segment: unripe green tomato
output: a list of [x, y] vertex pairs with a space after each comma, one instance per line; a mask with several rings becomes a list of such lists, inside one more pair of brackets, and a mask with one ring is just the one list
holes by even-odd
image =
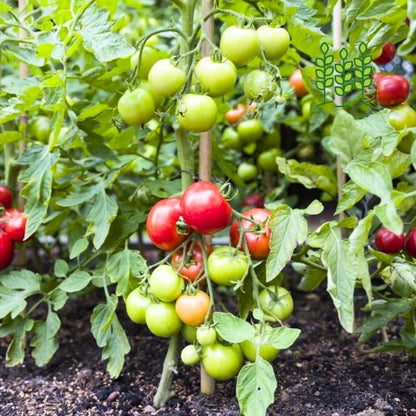
[[275, 322], [282, 321], [286, 320], [292, 313], [294, 305], [292, 297], [290, 293], [286, 288], [279, 286], [270, 286], [260, 291], [259, 298], [260, 306], [264, 313], [265, 319], [271, 322]]
[[[139, 77], [143, 79], [147, 79], [149, 71], [154, 64], [158, 61], [162, 59], [162, 54], [157, 50], [148, 46], [144, 46], [141, 57], [141, 60], [139, 68]], [[139, 55], [141, 50], [138, 50], [131, 56], [130, 61], [130, 67], [133, 71], [138, 64]]]
[[35, 139], [43, 143], [48, 143], [51, 130], [51, 121], [48, 117], [44, 116], [37, 116], [36, 118], [30, 121], [28, 128], [28, 132], [30, 137]]
[[190, 343], [194, 343], [197, 342], [196, 334], [197, 328], [196, 326], [184, 325], [183, 326], [181, 332], [182, 335], [184, 339]]
[[244, 120], [239, 123], [237, 127], [237, 132], [239, 136], [243, 143], [247, 143], [256, 141], [260, 140], [263, 135], [264, 131], [262, 124], [258, 118]]
[[[244, 355], [249, 361], [254, 362], [256, 358], [257, 343], [261, 342], [260, 336], [258, 333], [254, 338], [255, 342], [247, 341], [243, 341], [240, 345]], [[260, 357], [270, 362], [274, 361], [277, 357], [279, 353], [279, 350], [271, 345], [266, 344], [268, 343], [263, 343], [260, 347], [259, 353]]]
[[180, 355], [182, 362], [186, 365], [193, 365], [199, 362], [200, 361], [200, 357], [196, 348], [194, 345], [190, 344], [191, 345], [186, 345], [182, 350]]
[[228, 149], [240, 150], [242, 146], [242, 142], [238, 133], [233, 127], [226, 127], [224, 131], [221, 138], [221, 142], [224, 147]]
[[181, 294], [184, 289], [185, 285], [184, 281], [172, 266], [167, 264], [162, 264], [154, 269], [150, 276], [149, 281], [150, 290], [155, 297], [165, 302], [171, 302], [177, 299]]
[[212, 327], [202, 326], [197, 328], [196, 333], [196, 338], [198, 343], [203, 346], [211, 345], [215, 343], [217, 339], [217, 335], [216, 330]]
[[388, 119], [391, 126], [397, 130], [403, 130], [401, 129], [416, 127], [416, 112], [413, 108], [406, 104], [403, 104], [392, 108], [389, 113]]
[[158, 61], [152, 66], [149, 72], [148, 76], [148, 80], [154, 90], [159, 94], [165, 97], [171, 96], [177, 93], [184, 84], [186, 79], [186, 73], [180, 68], [172, 64], [169, 59], [165, 58]]
[[305, 101], [302, 105], [301, 109], [302, 115], [304, 118], [308, 120], [309, 119], [311, 115], [312, 103], [311, 101]]
[[277, 157], [282, 155], [282, 151], [279, 149], [273, 148], [264, 151], [260, 153], [257, 159], [257, 162], [260, 167], [266, 172], [272, 172], [276, 171], [277, 167], [276, 159]]
[[267, 25], [261, 25], [257, 30], [257, 36], [258, 36], [261, 48], [262, 48], [267, 59], [272, 60], [280, 59], [284, 56], [288, 49], [290, 44], [290, 38], [289, 34], [287, 30], [283, 28], [274, 28]]
[[257, 143], [255, 142], [250, 142], [243, 147], [243, 151], [245, 154], [250, 156], [254, 154], [257, 148]]
[[256, 69], [248, 73], [245, 77], [243, 83], [243, 90], [245, 95], [249, 100], [260, 101], [267, 101], [272, 98], [275, 92], [277, 85], [273, 76], [265, 71]]
[[258, 171], [258, 170], [257, 166], [251, 163], [247, 162], [242, 162], [238, 168], [237, 171], [238, 176], [245, 182], [247, 182], [253, 180], [257, 177]]
[[149, 92], [151, 95], [153, 99], [155, 109], [159, 108], [159, 107], [161, 104], [164, 97], [155, 91], [148, 81], [146, 80], [141, 80], [139, 85], [140, 87], [141, 88]]
[[141, 288], [138, 287], [131, 291], [127, 297], [125, 302], [126, 306], [126, 310], [127, 314], [131, 320], [135, 323], [140, 324], [145, 324], [145, 315], [147, 308], [151, 303], [150, 298], [146, 296], [141, 292]]
[[155, 113], [155, 108], [153, 99], [151, 93], [140, 87], [132, 91], [125, 92], [120, 98], [117, 106], [120, 116], [124, 122], [130, 125], [140, 125], [145, 123], [152, 119]]
[[259, 142], [259, 152], [273, 148], [281, 149], [281, 135], [280, 130], [274, 129], [273, 131], [265, 135], [263, 135]]
[[182, 322], [177, 315], [175, 309], [175, 304], [173, 303], [159, 302], [161, 303], [153, 303], [149, 305], [146, 311], [145, 317], [147, 326], [152, 333], [157, 336], [162, 337], [169, 337], [176, 334], [181, 330], [182, 326]]

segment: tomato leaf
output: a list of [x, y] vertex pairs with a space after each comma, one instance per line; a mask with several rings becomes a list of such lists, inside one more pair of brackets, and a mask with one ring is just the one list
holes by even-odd
[[78, 270], [69, 275], [59, 286], [60, 289], [68, 293], [72, 293], [80, 291], [86, 287], [90, 282], [92, 280], [92, 276], [86, 271]]
[[255, 329], [247, 322], [229, 313], [218, 312], [214, 312], [213, 317], [214, 322], [216, 325], [216, 330], [219, 335], [226, 341], [232, 343], [239, 343], [245, 340], [253, 340], [255, 335]]
[[283, 326], [276, 328], [272, 329], [270, 332], [266, 332], [267, 336], [267, 340], [264, 344], [271, 345], [278, 349], [286, 349], [290, 347], [296, 340], [300, 334], [301, 330], [296, 328], [291, 328]]
[[65, 277], [68, 272], [69, 268], [69, 266], [67, 262], [66, 261], [62, 259], [59, 259], [55, 262], [54, 267], [54, 272], [55, 276], [60, 277]]
[[56, 335], [60, 328], [61, 322], [57, 314], [49, 310], [46, 320], [44, 322], [40, 321], [35, 321], [33, 328], [34, 336], [29, 345], [33, 347], [32, 355], [37, 365], [42, 366], [48, 363], [58, 349], [58, 343], [56, 339]]
[[274, 402], [274, 394], [277, 384], [272, 365], [260, 357], [254, 363], [246, 364], [240, 371], [238, 375], [236, 388], [239, 405], [242, 414], [246, 416], [265, 416], [267, 411], [268, 406]]
[[403, 231], [403, 223], [401, 218], [396, 209], [395, 205], [392, 201], [388, 201], [390, 202], [384, 204], [380, 204], [374, 207], [374, 211], [377, 216], [386, 228], [390, 229], [392, 231], [397, 234], [401, 234]]
[[25, 354], [26, 337], [26, 333], [32, 329], [34, 321], [28, 318], [23, 318], [22, 316], [18, 316], [11, 321], [7, 323], [3, 322], [0, 328], [0, 335], [3, 336], [13, 334], [12, 339], [7, 349], [5, 360], [6, 365], [11, 366], [23, 363]]

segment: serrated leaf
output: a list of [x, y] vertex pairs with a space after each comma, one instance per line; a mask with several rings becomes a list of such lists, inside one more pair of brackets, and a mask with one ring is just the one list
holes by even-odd
[[26, 149], [17, 162], [28, 167], [19, 175], [19, 180], [25, 184], [20, 194], [26, 198], [25, 208], [25, 212], [27, 219], [25, 234], [25, 240], [34, 234], [42, 223], [46, 215], [52, 192], [52, 169], [59, 159], [59, 154], [55, 152], [51, 154], [46, 146], [34, 145]]
[[0, 319], [6, 317], [10, 312], [12, 320], [17, 317], [25, 308], [27, 303], [25, 299], [25, 292], [13, 290], [5, 287], [0, 287]]
[[122, 34], [116, 33], [112, 31], [114, 24], [109, 18], [109, 12], [90, 6], [82, 15], [80, 22], [80, 26], [79, 33], [82, 37], [84, 46], [86, 50], [91, 51], [100, 62], [109, 62], [117, 59], [129, 57], [135, 52], [135, 48], [127, 42], [126, 38]]
[[104, 184], [100, 183], [97, 187], [97, 192], [95, 199], [86, 219], [90, 223], [88, 227], [87, 235], [94, 234], [93, 243], [95, 248], [99, 249], [106, 239], [108, 233], [112, 222], [117, 214], [118, 207], [116, 202], [106, 194]]
[[28, 318], [16, 317], [13, 321], [14, 328], [13, 333], [13, 337], [7, 349], [5, 360], [6, 366], [12, 366], [17, 365], [23, 363], [25, 354], [25, 350], [24, 350], [26, 338], [26, 333], [32, 329], [33, 325], [33, 320]]
[[37, 365], [42, 366], [48, 363], [58, 349], [58, 343], [56, 339], [56, 335], [61, 325], [60, 319], [55, 312], [49, 311], [46, 319], [44, 322], [40, 321], [35, 321], [32, 332], [35, 334], [29, 345], [33, 347], [32, 355]]
[[57, 201], [57, 205], [64, 207], [73, 207], [81, 204], [91, 200], [97, 193], [99, 191], [98, 186], [92, 186], [79, 191], [73, 194], [71, 194], [65, 198]]
[[245, 340], [253, 341], [255, 334], [255, 329], [247, 322], [230, 313], [214, 312], [213, 316], [213, 320], [216, 325], [215, 327], [218, 334], [226, 341], [232, 343], [240, 343]]
[[79, 270], [69, 275], [67, 278], [60, 283], [59, 288], [64, 291], [68, 293], [72, 293], [80, 291], [86, 287], [92, 279], [92, 275], [85, 271]]
[[295, 328], [291, 328], [283, 326], [273, 329], [267, 333], [267, 342], [264, 344], [271, 345], [278, 349], [286, 349], [290, 347], [296, 340], [300, 334], [302, 330]]
[[302, 244], [306, 240], [308, 233], [308, 225], [302, 210], [293, 209], [286, 205], [282, 205], [274, 210], [269, 220], [269, 228], [271, 229], [270, 254], [267, 259], [266, 266], [266, 282], [273, 280], [283, 269], [289, 261], [292, 256], [294, 251], [298, 244]]
[[241, 412], [244, 416], [265, 416], [267, 412], [267, 408], [274, 402], [274, 394], [277, 384], [272, 365], [260, 357], [255, 363], [246, 364], [240, 371], [238, 376], [236, 385], [237, 397]]
[[91, 326], [91, 331], [99, 347], [104, 347], [107, 341], [108, 332], [106, 332], [110, 326], [112, 320], [114, 316], [118, 301], [117, 297], [113, 295], [108, 300], [106, 304], [100, 304], [95, 307], [92, 314], [90, 318]]

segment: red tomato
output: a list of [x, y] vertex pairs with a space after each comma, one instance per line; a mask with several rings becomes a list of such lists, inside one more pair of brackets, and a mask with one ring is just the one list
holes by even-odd
[[375, 236], [375, 245], [378, 250], [387, 253], [396, 253], [400, 252], [403, 248], [405, 244], [405, 238], [404, 234], [399, 234], [401, 235], [396, 234], [389, 230], [385, 228], [380, 228], [377, 232]]
[[372, 61], [379, 65], [383, 65], [388, 63], [392, 61], [394, 58], [396, 53], [396, 49], [394, 45], [392, 43], [389, 42], [385, 43], [382, 49], [381, 54], [376, 58]]
[[[252, 259], [263, 259], [267, 257], [270, 251], [269, 243], [270, 241], [271, 231], [267, 224], [269, 218], [271, 214], [271, 212], [263, 208], [253, 208], [244, 212], [244, 217], [249, 218], [261, 224], [260, 230], [255, 230], [256, 226], [250, 221], [246, 220], [242, 220], [242, 226], [244, 230], [251, 230], [249, 231], [245, 231], [245, 239]], [[231, 226], [230, 231], [230, 241], [232, 246], [237, 247], [240, 239], [240, 233], [238, 221], [236, 219]], [[243, 250], [243, 247], [239, 248]]]
[[185, 222], [193, 229], [199, 233], [209, 235], [218, 232], [227, 227], [231, 220], [232, 216], [232, 209], [230, 205], [225, 199], [219, 190], [212, 182], [206, 181], [200, 181], [194, 183], [186, 189], [181, 199], [181, 208]]
[[[186, 279], [192, 282], [199, 278], [203, 276], [203, 258], [202, 249], [198, 241], [194, 246], [191, 253], [190, 250], [190, 245], [185, 253], [185, 259], [182, 248], [174, 253], [171, 259], [171, 263], [181, 276]], [[205, 249], [208, 255], [212, 252], [212, 248], [205, 244]]]
[[11, 263], [13, 259], [14, 255], [14, 250], [13, 243], [6, 233], [2, 232], [0, 232], [0, 270], [2, 270], [8, 267]]
[[146, 229], [149, 237], [153, 244], [159, 248], [166, 251], [171, 251], [178, 247], [186, 238], [188, 234], [182, 234], [178, 233], [176, 223], [182, 215], [182, 211], [180, 205], [180, 198], [174, 197], [161, 200], [153, 206], [148, 215], [146, 223]]
[[406, 249], [409, 254], [413, 257], [416, 258], [416, 227], [413, 227], [408, 233], [406, 237]]
[[204, 321], [210, 310], [210, 298], [208, 294], [201, 290], [199, 290], [194, 294], [183, 294], [177, 298], [175, 305], [175, 309], [177, 314], [181, 321], [187, 325], [194, 326], [201, 325]]
[[7, 209], [11, 207], [12, 203], [13, 196], [12, 193], [9, 188], [5, 187], [7, 186], [0, 185], [0, 205], [3, 205], [4, 208]]
[[24, 212], [18, 209], [7, 209], [5, 213], [1, 218], [2, 222], [1, 228], [5, 231], [9, 238], [14, 241], [20, 242], [24, 241], [24, 237], [25, 233], [27, 219], [24, 215]]
[[301, 97], [305, 96], [308, 92], [306, 88], [303, 80], [301, 71], [300, 69], [296, 69], [292, 74], [289, 79], [289, 85], [293, 87], [294, 90], [297, 97]]
[[255, 193], [248, 195], [243, 199], [242, 203], [242, 207], [247, 207], [247, 206], [259, 208], [264, 208], [265, 198], [264, 194], [258, 193]]
[[242, 119], [246, 112], [246, 107], [243, 103], [238, 103], [236, 108], [233, 108], [229, 110], [225, 113], [225, 117], [226, 121], [230, 124], [235, 124]]
[[398, 75], [385, 75], [376, 80], [376, 99], [379, 104], [384, 107], [390, 107], [401, 104], [407, 100], [410, 90], [410, 86], [408, 81], [405, 77]]

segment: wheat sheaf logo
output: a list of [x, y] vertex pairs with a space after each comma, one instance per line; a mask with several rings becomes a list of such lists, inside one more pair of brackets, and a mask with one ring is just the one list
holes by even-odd
[[[336, 63], [334, 53], [325, 41], [320, 47], [322, 53], [322, 57], [318, 57], [315, 61], [316, 67], [315, 73], [316, 77], [315, 84], [316, 88], [323, 93], [323, 102], [318, 105], [322, 105], [334, 102], [334, 94], [342, 98], [342, 104], [337, 106], [343, 106], [354, 105], [358, 103], [369, 105], [366, 101], [365, 90], [371, 86], [373, 82], [372, 75], [373, 75], [372, 56], [368, 52], [366, 44], [361, 42], [358, 48], [358, 56], [350, 58], [348, 49], [344, 47], [339, 52], [339, 59]], [[351, 96], [353, 100], [347, 101]], [[355, 90], [358, 94], [352, 94]]]

